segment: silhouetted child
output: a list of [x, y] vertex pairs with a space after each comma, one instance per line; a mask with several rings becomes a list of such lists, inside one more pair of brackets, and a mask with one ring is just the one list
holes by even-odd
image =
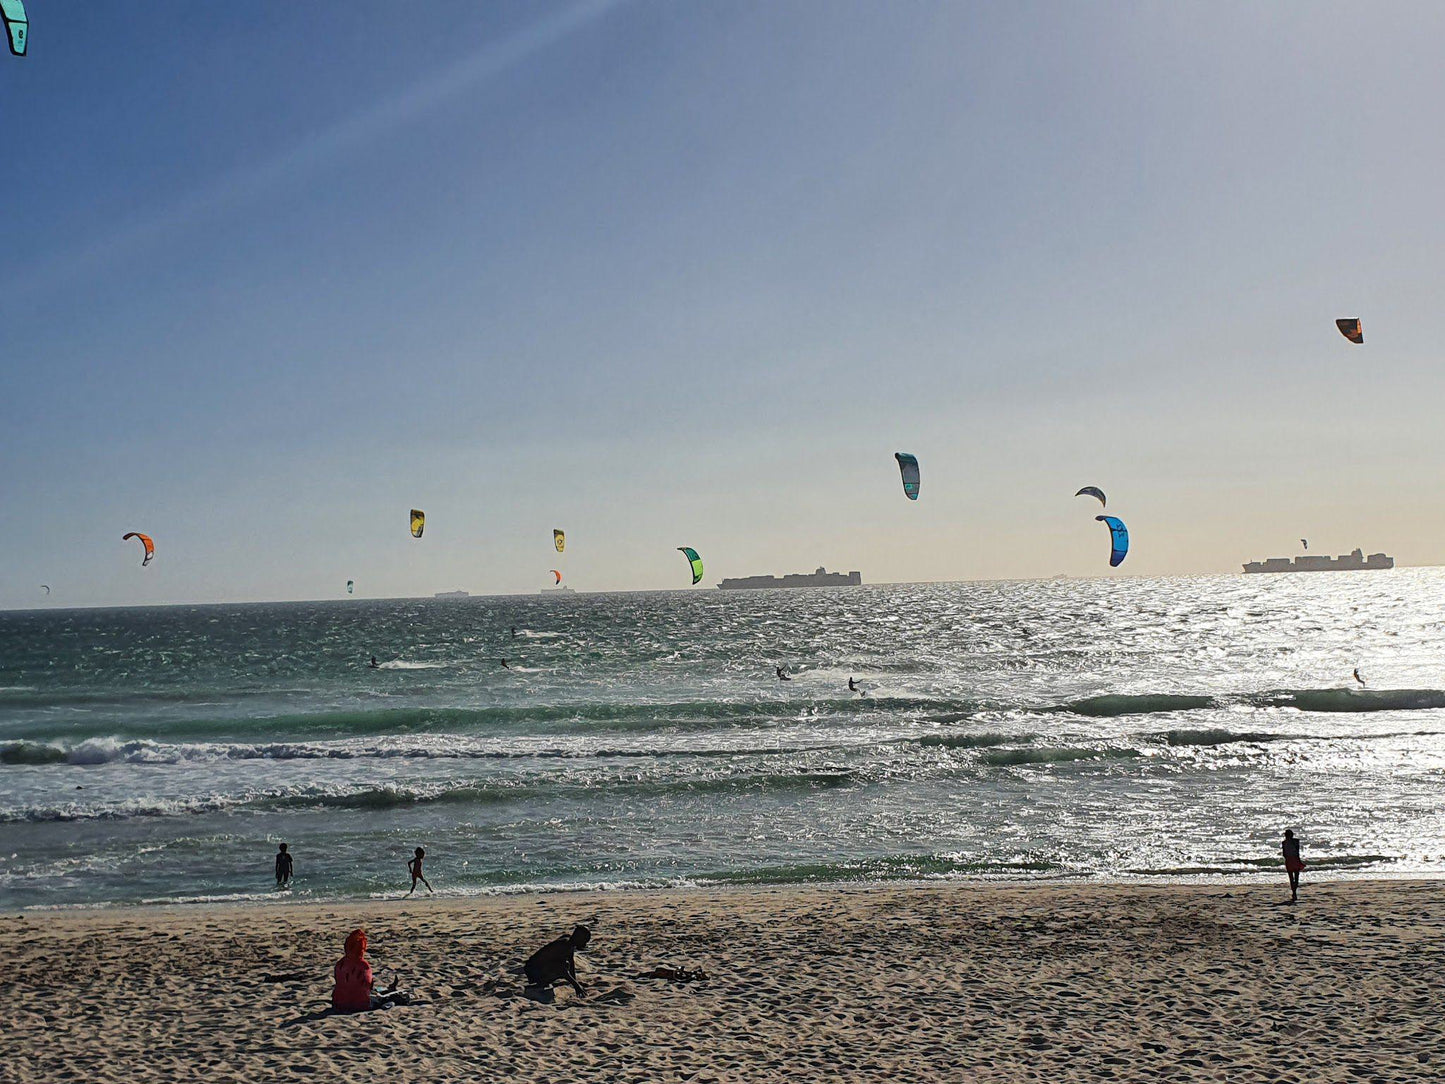
[[423, 862], [425, 855], [424, 847], [416, 847], [414, 857], [408, 862], [407, 867], [412, 879], [411, 888], [407, 895], [414, 893], [418, 880], [427, 887], [429, 893], [433, 892], [432, 887], [423, 875]]
[[546, 989], [559, 982], [565, 981], [571, 984], [579, 996], [585, 996], [584, 990], [576, 977], [574, 953], [585, 948], [590, 940], [590, 931], [586, 926], [578, 925], [571, 934], [559, 937], [535, 952], [524, 964], [524, 971], [530, 986]]
[[1291, 902], [1296, 902], [1299, 883], [1300, 872], [1306, 867], [1300, 856], [1300, 843], [1294, 836], [1292, 830], [1286, 829], [1282, 843], [1282, 850], [1291, 890]]
[[279, 844], [279, 849], [275, 861], [275, 872], [277, 888], [280, 889], [288, 887], [293, 873], [293, 858], [288, 852], [288, 845], [284, 842]]

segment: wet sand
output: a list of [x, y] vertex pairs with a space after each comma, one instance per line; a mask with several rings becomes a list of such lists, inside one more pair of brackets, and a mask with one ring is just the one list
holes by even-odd
[[[832, 1078], [909, 1081], [1425, 1081], [1445, 1077], [1439, 1022], [1445, 1011], [1445, 882], [1363, 881], [1306, 885], [1293, 908], [1281, 883], [1221, 886], [909, 885], [569, 894], [543, 897], [117, 910], [0, 915], [0, 1081], [328, 1080], [791, 1081]], [[346, 933], [357, 924], [368, 929], [374, 968], [397, 967], [417, 1000], [412, 1005], [354, 1015], [329, 1013], [330, 974]], [[594, 941], [578, 961], [586, 999], [563, 988], [552, 1005], [527, 1000], [508, 967], [579, 920], [594, 925]], [[707, 977], [686, 984], [636, 976], [659, 965], [702, 970]]]

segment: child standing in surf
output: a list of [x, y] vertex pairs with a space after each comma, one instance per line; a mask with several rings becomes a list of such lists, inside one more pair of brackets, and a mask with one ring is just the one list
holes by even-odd
[[424, 848], [416, 847], [414, 856], [407, 864], [408, 871], [412, 879], [411, 888], [407, 895], [414, 893], [418, 880], [427, 887], [429, 893], [433, 892], [432, 887], [424, 876], [422, 871], [425, 854]]

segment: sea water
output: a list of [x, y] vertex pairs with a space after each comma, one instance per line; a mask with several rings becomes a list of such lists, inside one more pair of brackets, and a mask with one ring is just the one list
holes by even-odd
[[1275, 871], [1282, 829], [1300, 834], [1311, 872], [1434, 875], [1445, 872], [1445, 571], [1404, 569], [1388, 572], [1209, 578], [967, 583], [749, 592], [688, 592], [33, 611], [0, 614], [0, 907], [273, 898], [276, 843], [288, 842], [297, 873], [290, 897], [365, 898], [405, 891], [407, 857], [424, 845], [428, 878], [441, 894], [469, 894], [573, 887], [913, 878], [1205, 877]]

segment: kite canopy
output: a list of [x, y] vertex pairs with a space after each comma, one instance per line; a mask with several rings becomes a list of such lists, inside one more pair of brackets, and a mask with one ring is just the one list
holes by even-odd
[[1085, 486], [1076, 492], [1075, 496], [1090, 496], [1094, 497], [1100, 502], [1101, 506], [1106, 507], [1107, 503], [1105, 493], [1099, 488], [1095, 486]]
[[51, 587], [45, 584], [41, 584], [42, 587], [47, 595], [51, 594]]
[[563, 577], [561, 572], [556, 569], [550, 569], [555, 578], [555, 583], [559, 585], [561, 584]]
[[19, 58], [25, 56], [28, 42], [28, 19], [23, 0], [0, 0], [0, 16], [8, 33], [8, 42], [11, 53]]
[[1129, 551], [1129, 537], [1127, 528], [1123, 521], [1114, 516], [1098, 515], [1096, 520], [1107, 524], [1111, 532], [1111, 539], [1112, 549], [1109, 563], [1111, 567], [1116, 567], [1122, 563]]
[[425, 515], [423, 511], [413, 508], [410, 512], [410, 530], [413, 537], [419, 539], [422, 537], [425, 525]]
[[354, 580], [348, 580], [346, 585], [346, 589], [348, 594], [354, 594]]
[[697, 552], [693, 549], [689, 547], [678, 547], [678, 550], [684, 554], [690, 562], [692, 571], [692, 584], [695, 585], [701, 581], [704, 573], [704, 568], [703, 563]]
[[920, 486], [920, 473], [918, 460], [913, 454], [898, 452], [894, 454], [900, 469], [903, 487], [906, 496], [911, 500], [918, 500]]
[[1301, 538], [1300, 541], [1303, 549], [1308, 550], [1308, 543], [1307, 539]]
[[1342, 335], [1352, 342], [1358, 344], [1363, 344], [1363, 330], [1361, 318], [1340, 318], [1335, 321]]
[[145, 534], [137, 532], [128, 532], [123, 537], [123, 541], [135, 538], [139, 540], [143, 546], [144, 550], [144, 556], [142, 562], [142, 567], [148, 565], [154, 556], [155, 549], [153, 541], [151, 537]]
[[565, 548], [565, 533], [559, 529], [553, 529], [554, 546], [558, 553], [564, 552]]

